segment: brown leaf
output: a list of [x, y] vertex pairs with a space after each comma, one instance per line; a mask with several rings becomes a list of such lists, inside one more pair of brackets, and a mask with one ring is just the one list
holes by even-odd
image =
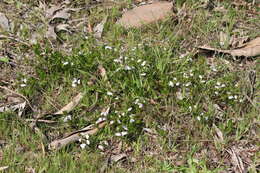
[[82, 136], [89, 135], [93, 135], [97, 133], [101, 128], [105, 127], [106, 123], [105, 121], [98, 123], [98, 127], [94, 128], [93, 129], [93, 125], [86, 127], [78, 131], [72, 133], [66, 137], [64, 138], [52, 141], [48, 146], [49, 149], [52, 150], [56, 150], [60, 149], [65, 146], [73, 142], [74, 142], [78, 141], [81, 137]]
[[84, 95], [83, 93], [79, 93], [78, 95], [74, 97], [72, 101], [65, 106], [60, 110], [53, 114], [56, 115], [63, 114], [65, 112], [69, 112], [75, 108], [83, 97]]
[[113, 155], [110, 157], [110, 161], [115, 163], [126, 158], [128, 156], [124, 153], [120, 153], [122, 154]]
[[101, 21], [102, 22], [96, 25], [98, 26], [95, 26], [93, 30], [94, 30], [94, 36], [97, 38], [101, 38], [103, 33], [104, 26], [107, 21], [107, 17], [106, 17]]
[[214, 124], [213, 123], [213, 127], [217, 135], [217, 140], [218, 138], [219, 142], [223, 142], [224, 140], [223, 134], [219, 128]]
[[147, 24], [163, 19], [168, 16], [172, 11], [173, 4], [170, 2], [156, 2], [156, 3], [144, 5], [139, 7], [137, 7], [124, 13], [121, 19], [118, 20], [117, 23], [125, 27], [126, 28], [135, 27], [139, 27], [143, 25], [143, 24]]
[[199, 47], [199, 49], [204, 50], [216, 52], [221, 53], [229, 54], [233, 56], [239, 56], [254, 57], [260, 55], [260, 37], [257, 37], [257, 38], [247, 43], [246, 43], [240, 48], [235, 49], [231, 50], [225, 50], [213, 48], [206, 46]]
[[3, 29], [5, 31], [10, 31], [10, 24], [8, 19], [5, 14], [1, 13], [0, 14], [0, 29]]

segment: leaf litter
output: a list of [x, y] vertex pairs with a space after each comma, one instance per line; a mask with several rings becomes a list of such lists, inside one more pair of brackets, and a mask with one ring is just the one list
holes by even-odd
[[218, 49], [207, 46], [205, 46], [197, 47], [201, 50], [203, 50], [213, 52], [228, 54], [235, 57], [236, 56], [241, 57], [239, 56], [251, 57], [255, 57], [260, 55], [260, 37], [258, 37], [253, 40], [244, 44], [240, 47], [236, 49], [226, 50], [222, 49]]

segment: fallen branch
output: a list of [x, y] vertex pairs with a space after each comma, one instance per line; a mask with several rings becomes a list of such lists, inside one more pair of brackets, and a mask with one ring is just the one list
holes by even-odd
[[71, 143], [78, 141], [82, 136], [87, 135], [93, 135], [97, 133], [99, 129], [105, 127], [106, 123], [105, 121], [101, 122], [100, 122], [96, 128], [91, 128], [94, 126], [92, 125], [87, 127], [75, 132], [68, 136], [64, 138], [52, 141], [48, 146], [49, 150], [58, 150]]

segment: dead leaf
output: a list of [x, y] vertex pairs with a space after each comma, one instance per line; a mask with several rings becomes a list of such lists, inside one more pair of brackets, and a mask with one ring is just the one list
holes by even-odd
[[222, 143], [224, 140], [223, 134], [219, 128], [214, 124], [213, 123], [213, 127], [217, 135], [217, 139]]
[[69, 112], [75, 108], [79, 103], [83, 97], [85, 95], [82, 93], [80, 93], [72, 99], [72, 101], [65, 106], [60, 110], [53, 114], [56, 115], [64, 114], [64, 112]]
[[56, 26], [55, 29], [56, 33], [63, 31], [70, 33], [71, 33], [70, 29], [70, 25], [68, 24], [60, 24]]
[[225, 32], [221, 31], [219, 35], [220, 43], [221, 48], [222, 47], [227, 43], [228, 37], [228, 36]]
[[75, 142], [79, 140], [82, 136], [89, 135], [93, 135], [97, 133], [101, 128], [105, 127], [106, 123], [104, 120], [102, 123], [101, 121], [95, 129], [93, 125], [84, 128], [75, 132], [71, 133], [71, 134], [64, 138], [52, 141], [48, 146], [49, 149], [52, 150], [56, 150], [60, 149], [65, 146], [73, 142]]
[[128, 156], [124, 153], [120, 153], [122, 154], [113, 155], [110, 157], [110, 161], [115, 163], [126, 158]]
[[10, 24], [8, 19], [5, 14], [1, 13], [0, 14], [0, 28], [1, 28], [5, 31], [10, 31]]
[[199, 47], [199, 49], [203, 50], [216, 52], [221, 53], [229, 54], [233, 56], [237, 56], [254, 57], [260, 55], [260, 37], [257, 37], [257, 38], [247, 43], [246, 43], [240, 48], [235, 49], [231, 50], [225, 50], [213, 48], [206, 46]]
[[147, 24], [152, 23], [159, 20], [163, 19], [173, 12], [172, 11], [173, 6], [172, 2], [156, 2], [152, 4], [149, 4], [137, 7], [131, 10], [127, 11], [123, 14], [122, 18], [116, 22], [126, 28], [135, 27], [139, 27], [143, 25], [143, 24]]
[[94, 36], [97, 38], [101, 38], [102, 36], [103, 31], [105, 23], [107, 22], [107, 17], [106, 17], [100, 22], [102, 23], [100, 23], [96, 26], [95, 26], [93, 30], [94, 32]]
[[49, 26], [47, 32], [46, 31], [46, 36], [47, 38], [51, 38], [55, 40], [57, 39], [57, 33], [56, 35], [54, 26]]
[[101, 65], [99, 65], [98, 68], [98, 70], [102, 78], [104, 78], [104, 80], [107, 80], [106, 69]]
[[70, 16], [71, 16], [69, 12], [71, 10], [66, 8], [61, 10], [57, 12], [56, 13], [56, 14], [52, 16], [50, 21], [54, 21], [52, 20], [59, 19], [68, 20]]

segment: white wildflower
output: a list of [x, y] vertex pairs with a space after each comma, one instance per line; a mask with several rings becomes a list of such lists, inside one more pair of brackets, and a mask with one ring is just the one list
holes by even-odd
[[69, 63], [70, 62], [67, 61], [63, 62], [63, 65], [68, 65]]
[[22, 87], [26, 87], [28, 85], [24, 84], [19, 85]]
[[202, 79], [204, 77], [201, 75], [199, 75], [199, 78]]
[[191, 82], [189, 82], [184, 85], [187, 87], [191, 85]]
[[98, 145], [98, 149], [102, 151], [104, 150], [104, 147], [102, 145]]
[[111, 49], [113, 48], [109, 46], [105, 46], [105, 49], [113, 50]]
[[139, 103], [137, 104], [139, 108], [143, 108], [143, 104], [141, 103]]
[[69, 116], [64, 117], [63, 121], [66, 122], [72, 120], [72, 119], [71, 115], [67, 115]]
[[124, 131], [120, 133], [122, 134], [120, 135], [124, 136], [128, 134], [128, 132], [126, 131]]
[[113, 94], [113, 93], [109, 91], [108, 90], [107, 95], [112, 96]]
[[171, 81], [167, 84], [171, 87], [174, 87], [174, 83]]
[[134, 119], [129, 119], [131, 120], [128, 122], [132, 123], [136, 121]]
[[201, 118], [202, 117], [198, 116], [196, 117], [199, 122], [201, 119]]
[[123, 68], [126, 70], [131, 70], [133, 69], [129, 66], [127, 65]]
[[141, 73], [140, 76], [146, 76], [146, 73]]
[[143, 61], [141, 65], [141, 66], [145, 66], [146, 65], [146, 61]]
[[121, 136], [121, 133], [119, 132], [114, 134], [116, 135], [114, 136]]
[[80, 144], [81, 149], [85, 149], [86, 145], [87, 144], [84, 143]]
[[180, 83], [178, 82], [174, 85], [179, 86], [180, 86]]
[[232, 95], [227, 97], [229, 98], [227, 99], [231, 99], [230, 100], [234, 98]]
[[128, 109], [127, 111], [129, 112], [132, 111], [133, 108], [131, 107], [129, 108]]
[[112, 121], [110, 121], [109, 125], [110, 123], [110, 125], [114, 124], [114, 123], [113, 119]]
[[88, 140], [86, 140], [86, 144], [89, 145], [90, 145], [90, 141]]

